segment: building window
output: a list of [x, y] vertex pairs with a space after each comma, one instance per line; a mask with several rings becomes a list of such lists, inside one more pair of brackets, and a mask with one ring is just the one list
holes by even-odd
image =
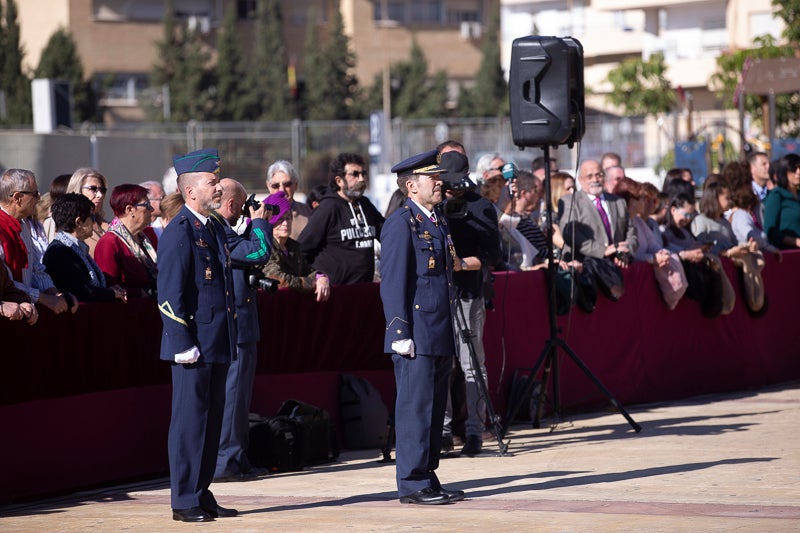
[[[112, 22], [159, 22], [163, 19], [165, 11], [165, 2], [161, 0], [138, 0], [134, 2], [129, 0], [92, 0], [92, 15], [94, 20]], [[213, 0], [173, 0], [173, 8], [177, 17], [184, 18], [195, 16], [211, 17], [214, 12]]]
[[256, 13], [256, 0], [237, 0], [237, 13], [238, 19], [243, 20], [250, 20], [255, 19]]
[[[406, 22], [405, 10], [405, 6], [403, 2], [398, 0], [374, 0], [374, 5], [373, 16], [375, 21], [388, 20], [397, 22], [402, 24]], [[384, 5], [386, 8], [386, 13], [384, 17]]]
[[374, 21], [390, 20], [399, 24], [408, 25], [443, 25], [457, 26], [464, 22], [482, 22], [481, 9], [481, 0], [373, 0], [373, 17]]
[[142, 73], [96, 73], [93, 78], [93, 87], [96, 93], [107, 103], [112, 102], [133, 103], [139, 100], [142, 96], [144, 92], [149, 90], [149, 75]]
[[411, 23], [436, 24], [441, 24], [443, 20], [443, 2], [440, 0], [411, 0]]

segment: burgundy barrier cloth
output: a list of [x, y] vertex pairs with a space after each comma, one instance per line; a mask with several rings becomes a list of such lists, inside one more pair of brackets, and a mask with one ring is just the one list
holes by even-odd
[[[76, 315], [53, 315], [45, 311], [35, 327], [0, 319], [4, 371], [0, 376], [0, 421], [7, 437], [0, 440], [0, 457], [7, 458], [0, 479], [0, 502], [48, 494], [124, 479], [165, 474], [166, 465], [166, 437], [170, 408], [169, 364], [158, 359], [161, 323], [156, 305], [148, 299], [128, 303], [82, 305]], [[710, 319], [701, 316], [697, 302], [684, 300], [671, 312], [662, 303], [649, 265], [637, 264], [625, 272], [626, 293], [618, 303], [599, 297], [596, 311], [588, 315], [578, 310], [557, 319], [562, 339], [622, 404], [678, 399], [704, 393], [739, 390], [800, 378], [800, 327], [795, 323], [800, 291], [800, 251], [786, 252], [782, 264], [768, 256], [764, 276], [769, 308], [764, 317], [750, 318], [744, 306], [736, 272], [729, 262], [724, 263], [737, 291], [737, 304], [731, 315]], [[320, 406], [338, 420], [337, 379], [339, 372], [350, 372], [370, 379], [390, 406], [394, 395], [390, 358], [381, 352], [384, 324], [377, 283], [334, 288], [330, 302], [318, 304], [309, 296], [286, 291], [260, 295], [262, 334], [252, 411], [272, 415], [284, 400], [293, 398]], [[496, 274], [494, 309], [488, 312], [485, 339], [489, 387], [497, 413], [504, 416], [509, 382], [515, 369], [532, 367], [539, 359], [549, 334], [544, 272]], [[558, 353], [563, 410], [608, 403], [606, 399], [563, 352]]]
[[[673, 399], [699, 393], [758, 386], [800, 377], [800, 328], [793, 323], [800, 295], [800, 251], [791, 251], [780, 264], [770, 256], [763, 274], [769, 307], [765, 316], [751, 319], [743, 303], [736, 270], [726, 261], [725, 266], [737, 290], [737, 302], [732, 315], [711, 319], [701, 316], [697, 302], [685, 299], [671, 312], [662, 303], [649, 265], [637, 264], [625, 272], [626, 294], [616, 303], [599, 296], [596, 310], [589, 315], [575, 308], [570, 315], [559, 317], [560, 336], [621, 402], [637, 402]], [[35, 327], [0, 319], [5, 370], [0, 377], [0, 405], [141, 386], [169, 384], [169, 364], [159, 359], [161, 320], [154, 301], [143, 299], [122, 303], [82, 305], [76, 315], [54, 315], [45, 309]], [[318, 303], [310, 296], [287, 291], [260, 295], [262, 339], [259, 345], [258, 374], [391, 370], [391, 359], [382, 353], [384, 322], [377, 283], [335, 287], [330, 302]], [[549, 335], [544, 271], [496, 274], [494, 310], [488, 312], [485, 339], [490, 391], [501, 409], [513, 369], [534, 366]], [[602, 398], [563, 352], [560, 357], [562, 404], [591, 404]]]

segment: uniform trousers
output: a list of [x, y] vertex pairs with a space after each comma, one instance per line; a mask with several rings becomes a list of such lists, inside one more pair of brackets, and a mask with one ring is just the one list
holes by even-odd
[[434, 471], [438, 466], [441, 447], [443, 421], [447, 397], [449, 378], [452, 368], [452, 357], [417, 355], [414, 359], [395, 354], [393, 358], [397, 392], [395, 413], [396, 445], [396, 474], [399, 497], [407, 496], [428, 487], [435, 489], [442, 487]]
[[[458, 342], [458, 360], [465, 377], [465, 397], [467, 412], [467, 419], [465, 425], [465, 434], [480, 437], [485, 430], [486, 408], [485, 399], [481, 393], [476, 381], [477, 371], [481, 372], [485, 383], [487, 383], [487, 374], [485, 366], [485, 354], [483, 344], [483, 334], [486, 315], [484, 298], [471, 299], [461, 298], [459, 301], [471, 335], [470, 339], [474, 348], [479, 367], [476, 368], [470, 355], [470, 348], [461, 335], [462, 317], [460, 311], [456, 311], [457, 315], [455, 323]], [[451, 426], [453, 414], [453, 408], [451, 398], [448, 393], [447, 407], [444, 422], [444, 434], [448, 435], [452, 434]]]
[[225, 398], [225, 387], [229, 363], [198, 363], [191, 364], [172, 364], [173, 393], [172, 398], [172, 412], [169, 430], [168, 443], [172, 509], [185, 509], [193, 507], [216, 508], [216, 500], [208, 488], [213, 480], [221, 431]]
[[237, 344], [237, 359], [231, 362], [227, 375], [226, 390], [226, 397], [218, 455], [214, 477], [233, 476], [251, 471], [251, 465], [245, 453], [248, 447], [249, 427], [249, 410], [252, 398], [253, 384], [257, 363], [257, 341]]

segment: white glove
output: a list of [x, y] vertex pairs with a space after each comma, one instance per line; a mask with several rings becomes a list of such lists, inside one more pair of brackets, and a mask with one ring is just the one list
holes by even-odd
[[199, 358], [201, 354], [199, 350], [196, 346], [192, 346], [189, 350], [176, 354], [175, 355], [175, 362], [181, 364], [191, 364], [196, 362]]
[[415, 358], [415, 347], [413, 339], [401, 339], [403, 340], [393, 341], [391, 346], [393, 351], [400, 355], [408, 356], [410, 358]]

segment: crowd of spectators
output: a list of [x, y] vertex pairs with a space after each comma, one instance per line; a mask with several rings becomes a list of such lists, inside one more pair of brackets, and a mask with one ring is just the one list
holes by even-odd
[[[652, 263], [666, 306], [673, 310], [684, 294], [698, 301], [709, 316], [730, 312], [736, 302], [719, 258], [728, 258], [740, 269], [745, 303], [751, 314], [762, 313], [766, 305], [762, 276], [765, 253], [779, 257], [783, 249], [800, 247], [800, 156], [791, 153], [771, 163], [766, 153], [754, 152], [706, 177], [699, 189], [689, 168], [673, 168], [667, 172], [661, 188], [627, 177], [620, 156], [612, 152], [581, 161], [575, 177], [551, 159], [548, 170], [542, 157], [535, 159], [530, 171], [517, 169], [496, 152], [477, 159], [471, 188], [495, 207], [503, 257], [493, 269], [524, 270], [546, 267], [548, 236], [553, 238], [554, 258], [563, 269], [589, 277], [595, 286], [613, 300], [623, 295], [621, 270], [633, 262]], [[40, 197], [36, 177], [27, 171], [11, 169], [3, 173], [0, 234], [7, 278], [32, 301], [57, 313], [76, 310], [78, 301], [114, 300], [153, 295], [157, 270], [158, 235], [183, 206], [181, 193], [165, 194], [161, 183], [151, 180], [109, 188], [107, 178], [97, 169], [81, 168], [53, 178], [48, 192]], [[308, 187], [306, 204], [295, 198], [301, 179], [290, 161], [277, 160], [265, 170], [264, 186], [270, 195], [266, 200], [282, 208], [273, 218], [273, 254], [262, 273], [285, 287], [313, 294], [319, 302], [329, 298], [332, 285], [379, 280], [380, 230], [385, 219], [365, 196], [369, 174], [363, 157], [345, 152], [332, 160], [328, 182]], [[398, 191], [386, 211], [387, 218], [404, 199]], [[545, 205], [551, 205], [553, 219], [548, 221]]]

